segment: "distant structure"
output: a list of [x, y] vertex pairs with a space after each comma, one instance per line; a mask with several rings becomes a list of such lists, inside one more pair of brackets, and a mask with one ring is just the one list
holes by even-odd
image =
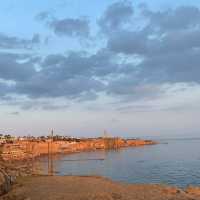
[[48, 175], [54, 176], [53, 175], [54, 172], [53, 167], [53, 137], [54, 133], [53, 129], [51, 130], [50, 139], [48, 141]]
[[119, 147], [119, 138], [115, 137], [113, 137], [109, 136], [109, 135], [105, 129], [104, 132], [103, 136], [104, 135], [103, 137], [104, 141], [105, 149], [109, 150], [110, 149], [118, 149]]
[[109, 136], [106, 130], [104, 130], [104, 139], [109, 137]]

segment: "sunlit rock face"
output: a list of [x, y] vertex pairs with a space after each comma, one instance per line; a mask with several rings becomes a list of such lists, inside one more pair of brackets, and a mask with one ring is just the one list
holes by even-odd
[[94, 151], [99, 149], [103, 150], [112, 149], [116, 149], [126, 147], [134, 147], [146, 145], [156, 144], [156, 142], [150, 140], [134, 139], [111, 138], [94, 138], [92, 139], [83, 139], [77, 142], [61, 141], [52, 141], [54, 142], [48, 141], [18, 141], [12, 144], [5, 144], [2, 149], [2, 158], [4, 161], [15, 160], [30, 160], [35, 157], [38, 157], [42, 155], [47, 155], [50, 153], [54, 154], [65, 153], [69, 153], [85, 151]]

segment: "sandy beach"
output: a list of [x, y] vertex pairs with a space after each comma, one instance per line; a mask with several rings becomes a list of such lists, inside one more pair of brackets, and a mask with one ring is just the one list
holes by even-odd
[[198, 191], [193, 189], [182, 190], [175, 187], [167, 186], [163, 185], [139, 184], [127, 184], [113, 181], [109, 179], [101, 177], [89, 176], [65, 176], [61, 177], [55, 176], [36, 176], [34, 177], [22, 177], [17, 179], [17, 183], [13, 187], [13, 189], [6, 195], [0, 198], [2, 200], [68, 200], [185, 200], [200, 199], [200, 196], [198, 196]]

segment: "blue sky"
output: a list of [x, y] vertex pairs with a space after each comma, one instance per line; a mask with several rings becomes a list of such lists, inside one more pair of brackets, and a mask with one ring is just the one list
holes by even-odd
[[81, 136], [100, 136], [105, 129], [113, 136], [139, 136], [148, 135], [152, 136], [183, 135], [199, 135], [200, 126], [198, 120], [200, 116], [200, 109], [199, 105], [200, 95], [199, 77], [200, 69], [199, 65], [200, 59], [200, 2], [196, 0], [191, 1], [179, 0], [175, 2], [171, 0], [165, 1], [154, 0], [150, 1], [110, 0], [83, 0], [46, 0], [40, 1], [9, 0], [1, 2], [0, 13], [0, 119], [0, 131], [4, 133], [11, 133], [17, 135], [32, 134], [36, 135], [47, 134], [53, 127], [58, 134]]

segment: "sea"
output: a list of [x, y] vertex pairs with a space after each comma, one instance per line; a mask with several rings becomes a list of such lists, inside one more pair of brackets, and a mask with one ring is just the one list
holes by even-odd
[[[54, 167], [54, 171], [56, 175], [64, 176], [65, 175], [79, 175], [86, 176], [91, 175], [108, 177], [116, 181], [128, 183], [142, 183], [165, 184], [174, 185], [183, 188], [189, 185], [195, 185], [200, 186], [200, 138], [189, 138], [185, 139], [164, 139], [158, 140], [159, 144], [132, 148], [124, 148], [117, 150], [104, 151], [100, 150], [92, 152], [85, 152], [56, 156], [53, 163]], [[43, 158], [44, 168], [47, 168], [47, 158]]]

